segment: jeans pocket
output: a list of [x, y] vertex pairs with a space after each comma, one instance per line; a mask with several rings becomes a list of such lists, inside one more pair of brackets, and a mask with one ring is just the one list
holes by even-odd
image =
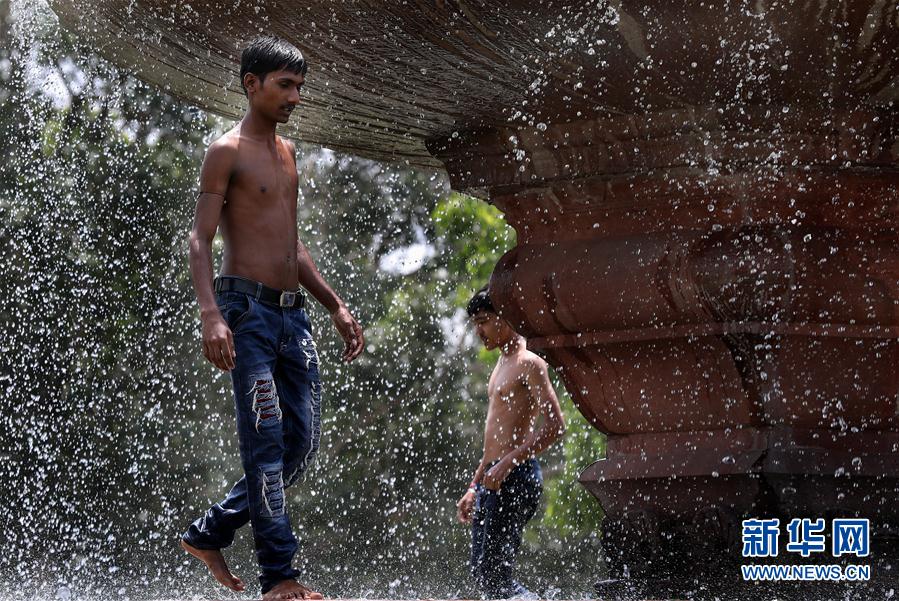
[[305, 308], [298, 310], [294, 312], [295, 318], [298, 326], [307, 333], [309, 338], [313, 338], [313, 332], [310, 318]]
[[252, 314], [253, 308], [253, 302], [248, 295], [236, 293], [228, 293], [228, 295], [220, 299], [218, 306], [221, 313], [233, 335], [243, 322]]

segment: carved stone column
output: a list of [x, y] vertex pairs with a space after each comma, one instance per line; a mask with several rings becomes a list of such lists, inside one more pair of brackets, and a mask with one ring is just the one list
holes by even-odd
[[608, 456], [585, 469], [580, 481], [599, 499], [606, 513], [603, 537], [612, 573], [660, 577], [688, 566], [710, 569], [710, 560], [739, 556], [741, 516], [821, 517], [861, 515], [884, 527], [899, 523], [899, 342], [899, 260], [897, 159], [899, 120], [895, 111], [789, 112], [773, 106], [709, 107], [567, 123], [531, 129], [494, 128], [435, 143], [432, 151], [446, 164], [455, 188], [482, 190], [518, 231], [518, 245], [501, 259], [491, 279], [491, 295], [500, 312], [556, 367], [583, 415], [608, 437]]

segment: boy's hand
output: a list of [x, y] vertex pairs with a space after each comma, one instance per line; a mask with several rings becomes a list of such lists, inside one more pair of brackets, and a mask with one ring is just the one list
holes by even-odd
[[510, 456], [506, 456], [486, 472], [483, 479], [483, 485], [490, 490], [497, 491], [499, 490], [503, 482], [515, 466], [514, 459]]
[[234, 348], [233, 337], [232, 333], [221, 314], [217, 313], [202, 319], [202, 332], [203, 354], [210, 362], [223, 371], [229, 371], [235, 367], [234, 359], [236, 355]]
[[469, 489], [460, 499], [457, 503], [457, 517], [459, 521], [464, 524], [471, 524], [472, 516], [476, 494], [473, 490]]
[[331, 316], [333, 323], [343, 339], [345, 344], [344, 352], [342, 357], [345, 362], [351, 362], [362, 353], [364, 346], [364, 337], [362, 329], [360, 325], [345, 306], [340, 306]]

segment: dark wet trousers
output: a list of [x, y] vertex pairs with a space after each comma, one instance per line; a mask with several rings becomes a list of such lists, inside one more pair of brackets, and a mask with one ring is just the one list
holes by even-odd
[[515, 557], [520, 546], [524, 527], [536, 512], [542, 491], [542, 474], [539, 464], [534, 458], [514, 468], [503, 482], [499, 491], [494, 491], [478, 486], [475, 508], [472, 521], [471, 573], [485, 598], [499, 599], [528, 594], [527, 590], [513, 578]]
[[260, 581], [263, 594], [283, 580], [297, 577], [300, 573], [291, 566], [298, 546], [286, 510], [285, 489], [301, 478], [319, 451], [321, 391], [317, 353], [306, 311], [302, 308], [287, 308], [258, 299], [251, 295], [230, 291], [217, 293], [218, 306], [231, 330], [235, 341], [236, 367], [231, 371], [240, 453], [244, 476], [235, 483], [223, 501], [210, 507], [204, 516], [192, 523], [183, 537], [188, 544], [200, 549], [221, 549], [232, 544], [236, 529], [251, 522], [256, 554], [261, 573]]

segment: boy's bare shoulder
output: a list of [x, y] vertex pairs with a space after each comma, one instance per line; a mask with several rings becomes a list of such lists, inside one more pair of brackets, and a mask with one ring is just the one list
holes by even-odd
[[523, 363], [535, 365], [546, 365], [545, 360], [535, 353], [529, 350], [525, 349], [520, 352]]
[[520, 352], [518, 363], [519, 363], [523, 370], [530, 371], [544, 372], [547, 368], [546, 362], [537, 354], [526, 349]]
[[230, 185], [229, 182], [238, 162], [238, 139], [232, 134], [232, 130], [212, 142], [207, 148], [200, 176], [200, 191], [226, 196]]
[[239, 148], [240, 136], [239, 131], [235, 128], [225, 133], [221, 136], [210, 143], [207, 149], [207, 157], [218, 158], [218, 157], [225, 158], [234, 156]]
[[282, 136], [278, 135], [278, 140], [290, 151], [293, 156], [296, 156], [296, 148], [295, 143], [291, 140]]

